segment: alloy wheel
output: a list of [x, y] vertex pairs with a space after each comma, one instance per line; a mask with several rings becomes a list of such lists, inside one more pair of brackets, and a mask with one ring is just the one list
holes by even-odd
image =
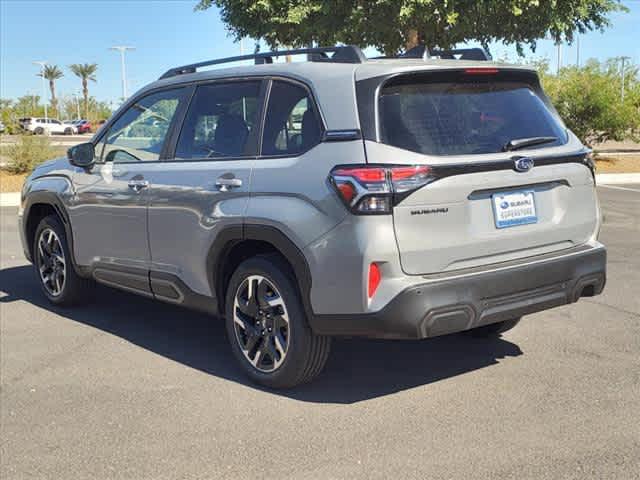
[[237, 289], [234, 299], [233, 315], [235, 335], [237, 341], [243, 354], [253, 367], [264, 373], [270, 373], [279, 368], [286, 358], [289, 346], [290, 332], [290, 326], [288, 314], [284, 300], [273, 283], [263, 276], [259, 275], [251, 275], [244, 280]]
[[66, 262], [61, 242], [56, 232], [48, 227], [41, 232], [37, 242], [37, 252], [36, 256], [37, 264], [41, 280], [44, 287], [51, 296], [56, 297], [60, 295], [64, 289], [66, 278]]

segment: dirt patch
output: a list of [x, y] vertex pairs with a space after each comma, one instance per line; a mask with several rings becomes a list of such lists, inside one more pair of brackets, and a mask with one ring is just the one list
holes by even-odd
[[617, 141], [609, 140], [593, 147], [595, 151], [610, 150], [614, 150], [631, 151], [633, 150], [640, 151], [640, 143], [637, 143], [630, 140], [621, 141]]
[[28, 174], [12, 174], [3, 170], [0, 170], [0, 192], [4, 193], [9, 192], [17, 192], [21, 191], [24, 181]]
[[619, 156], [608, 154], [604, 154], [596, 156], [596, 167], [597, 173], [640, 173], [640, 155], [619, 155]]

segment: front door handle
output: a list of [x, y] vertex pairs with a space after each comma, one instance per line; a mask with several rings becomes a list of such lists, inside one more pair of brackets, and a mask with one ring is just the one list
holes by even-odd
[[215, 184], [221, 192], [226, 192], [233, 188], [237, 188], [242, 186], [242, 180], [238, 178], [221, 176], [222, 177], [218, 177]]
[[139, 193], [143, 189], [148, 187], [149, 186], [149, 182], [147, 180], [133, 179], [129, 181], [128, 185], [134, 192]]

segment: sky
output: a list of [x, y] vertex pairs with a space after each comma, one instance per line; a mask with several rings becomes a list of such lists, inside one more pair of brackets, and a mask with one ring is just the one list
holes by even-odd
[[[215, 8], [202, 12], [194, 12], [195, 0], [0, 0], [0, 98], [15, 98], [27, 94], [42, 94], [41, 79], [35, 75], [41, 68], [31, 62], [42, 61], [60, 66], [66, 75], [56, 83], [59, 97], [80, 92], [81, 81], [69, 71], [68, 66], [73, 63], [98, 63], [97, 82], [89, 85], [90, 94], [102, 101], [118, 103], [122, 95], [120, 60], [119, 53], [108, 49], [115, 45], [135, 46], [136, 50], [126, 53], [127, 84], [129, 94], [156, 79], [169, 68], [203, 60], [240, 54], [240, 45], [229, 36]], [[634, 63], [640, 64], [640, 0], [624, 1], [630, 12], [625, 14], [616, 14], [611, 17], [613, 26], [603, 33], [593, 32], [580, 36], [581, 63], [588, 58], [604, 59], [623, 55], [631, 57]], [[534, 54], [527, 50], [528, 56], [549, 59], [555, 67], [557, 60], [557, 49], [550, 40], [541, 40]], [[495, 59], [505, 55], [513, 59], [517, 58], [515, 48], [492, 44], [491, 51]], [[574, 64], [576, 60], [576, 45], [562, 47], [563, 64]], [[253, 40], [245, 40], [245, 50], [251, 50], [254, 44]]]

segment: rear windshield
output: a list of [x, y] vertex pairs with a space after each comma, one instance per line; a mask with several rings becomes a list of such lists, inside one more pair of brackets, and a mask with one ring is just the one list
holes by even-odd
[[392, 85], [382, 89], [379, 99], [380, 131], [382, 142], [400, 148], [425, 154], [444, 155], [483, 154], [501, 152], [510, 140], [537, 137], [556, 137], [558, 140], [529, 148], [542, 148], [566, 143], [567, 139], [565, 129], [543, 101], [527, 83], [502, 81], [484, 82], [420, 83]]

